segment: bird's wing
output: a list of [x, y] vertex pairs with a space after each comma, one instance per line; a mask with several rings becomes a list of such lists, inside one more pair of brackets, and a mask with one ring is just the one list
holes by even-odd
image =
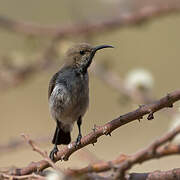
[[57, 77], [58, 75], [58, 73], [57, 73], [55, 74], [54, 74], [50, 81], [48, 91], [48, 100], [55, 86]]
[[69, 96], [68, 91], [66, 87], [66, 80], [65, 82], [63, 78], [60, 78], [57, 83], [57, 78], [59, 75], [59, 73], [55, 73], [57, 74], [54, 74], [51, 80], [50, 80], [48, 92], [48, 97], [49, 101], [51, 96], [52, 97], [50, 102], [52, 101], [57, 105], [62, 108], [69, 103]]

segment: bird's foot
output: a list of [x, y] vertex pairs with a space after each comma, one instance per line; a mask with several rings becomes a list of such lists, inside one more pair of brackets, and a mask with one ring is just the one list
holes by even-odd
[[76, 140], [75, 148], [76, 146], [76, 148], [81, 144], [81, 140], [82, 136], [83, 135], [79, 134]]
[[54, 161], [55, 157], [54, 159], [54, 155], [57, 155], [58, 150], [59, 151], [56, 145], [55, 145], [52, 151], [51, 151], [49, 156], [52, 161]]

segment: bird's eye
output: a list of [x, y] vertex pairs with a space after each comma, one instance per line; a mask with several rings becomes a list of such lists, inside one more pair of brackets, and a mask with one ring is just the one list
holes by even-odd
[[84, 49], [83, 51], [82, 49], [80, 52], [81, 55], [84, 55], [85, 53]]

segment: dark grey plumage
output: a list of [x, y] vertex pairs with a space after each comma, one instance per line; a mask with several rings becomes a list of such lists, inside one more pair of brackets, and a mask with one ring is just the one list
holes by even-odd
[[85, 73], [85, 74], [81, 76], [77, 73], [75, 69], [68, 67], [63, 67], [59, 72], [54, 75], [51, 81], [53, 81], [53, 82], [49, 89], [51, 95], [49, 97], [49, 104], [52, 116], [58, 123], [61, 122], [60, 127], [66, 132], [67, 132], [71, 131], [73, 123], [78, 120], [79, 117], [84, 115], [87, 109], [89, 102], [89, 94], [88, 77], [88, 73]]
[[69, 144], [71, 140], [70, 132], [71, 132], [73, 125], [76, 120], [79, 129], [79, 133], [76, 142], [79, 146], [82, 135], [81, 134], [81, 125], [82, 119], [88, 107], [89, 101], [89, 83], [88, 72], [87, 70], [91, 63], [96, 51], [103, 48], [112, 47], [112, 46], [105, 45], [101, 46], [93, 47], [91, 45], [83, 43], [83, 44], [76, 45], [70, 49], [68, 51], [65, 58], [65, 63], [61, 69], [53, 76], [49, 84], [48, 97], [49, 101], [49, 105], [52, 116], [55, 120], [57, 124], [56, 130], [52, 142], [55, 146], [53, 150], [51, 151], [50, 156], [51, 159], [54, 159], [54, 154], [56, 154], [58, 150], [57, 145], [64, 144]]

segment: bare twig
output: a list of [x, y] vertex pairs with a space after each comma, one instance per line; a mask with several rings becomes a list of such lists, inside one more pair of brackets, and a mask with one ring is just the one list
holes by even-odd
[[[61, 149], [57, 154], [55, 161], [62, 160], [62, 159], [67, 161], [71, 154], [84, 147], [88, 145], [88, 144], [92, 144], [96, 142], [99, 137], [103, 135], [108, 135], [114, 130], [120, 127], [121, 126], [131, 122], [138, 119], [141, 119], [144, 115], [149, 114], [148, 119], [150, 115], [152, 116], [155, 112], [167, 107], [172, 107], [173, 103], [179, 100], [180, 100], [180, 90], [178, 90], [171, 93], [157, 101], [153, 103], [146, 105], [140, 107], [134, 111], [130, 112], [119, 117], [113, 120], [102, 126], [100, 126], [94, 131], [83, 137], [81, 141], [81, 145], [77, 148], [75, 145], [75, 142], [70, 143], [69, 145]], [[18, 172], [22, 175], [28, 174], [38, 170], [42, 170], [50, 166], [49, 165], [46, 160], [41, 160], [43, 161], [36, 162], [18, 170]], [[16, 171], [12, 172], [16, 175], [17, 173]]]
[[5, 173], [1, 173], [0, 171], [0, 179], [9, 179], [7, 180], [19, 179], [20, 180], [31, 179], [46, 180], [46, 178], [44, 177], [33, 173], [29, 175], [17, 176], [9, 175]]
[[129, 157], [123, 162], [119, 165], [118, 170], [115, 176], [115, 179], [124, 179], [125, 177], [125, 172], [131, 168], [133, 166], [138, 163], [141, 163], [147, 160], [151, 159], [158, 158], [172, 154], [180, 154], [180, 145], [167, 145], [162, 147], [162, 145], [170, 141], [179, 133], [180, 133], [180, 126], [177, 126], [175, 129], [156, 140], [154, 142], [144, 149]]
[[[90, 35], [96, 33], [100, 33], [116, 29], [121, 28], [128, 25], [138, 25], [139, 23], [146, 22], [153, 17], [159, 16], [165, 14], [178, 11], [180, 10], [180, 3], [178, 2], [164, 3], [160, 5], [154, 4], [156, 5], [146, 6], [140, 8], [135, 12], [121, 12], [118, 16], [108, 20], [107, 19], [96, 22], [76, 23], [71, 25], [57, 26], [42, 26], [37, 24], [22, 22], [14, 20], [1, 16], [0, 17], [0, 27], [8, 30], [16, 32], [23, 33], [27, 35], [37, 35], [39, 36], [44, 35], [53, 37], [52, 42], [45, 52], [43, 57], [41, 61], [36, 61], [33, 65], [29, 65], [23, 68], [12, 67], [10, 71], [12, 72], [5, 77], [2, 69], [0, 72], [0, 80], [1, 82], [0, 89], [5, 89], [9, 87], [19, 85], [33, 75], [38, 73], [46, 68], [49, 68], [54, 63], [51, 57], [54, 47], [59, 40], [66, 37], [77, 35]], [[132, 92], [126, 91], [127, 89], [119, 85], [114, 88], [118, 89], [119, 88], [123, 94], [128, 95], [134, 99], [143, 99], [144, 103], [149, 103], [148, 99], [146, 99], [139, 93], [132, 94]], [[100, 78], [103, 79], [102, 75]]]
[[112, 88], [114, 89], [123, 95], [129, 98], [135, 102], [138, 103], [144, 104], [152, 102], [152, 97], [150, 97], [143, 95], [142, 91], [140, 91], [137, 89], [129, 90], [126, 83], [118, 74], [113, 71], [103, 67], [103, 66], [99, 64], [94, 62], [92, 68], [91, 66], [91, 71], [94, 75], [107, 84]]
[[127, 174], [126, 180], [166, 180], [164, 179], [171, 180], [179, 180], [180, 178], [180, 168], [176, 168], [178, 169], [174, 169], [166, 171], [157, 171], [145, 173], [130, 173], [128, 176]]
[[120, 13], [119, 16], [113, 18], [108, 20], [104, 20], [97, 22], [89, 22], [91, 21], [84, 23], [76, 23], [72, 25], [58, 26], [43, 26], [38, 24], [19, 21], [13, 20], [6, 17], [1, 16], [0, 19], [0, 27], [10, 31], [12, 31], [25, 34], [26, 35], [51, 36], [55, 36], [64, 37], [76, 35], [83, 35], [95, 33], [101, 33], [109, 30], [113, 30], [122, 27], [130, 25], [138, 24], [144, 22], [144, 21], [156, 16], [162, 15], [180, 10], [180, 6], [179, 2], [175, 3], [164, 3], [160, 5], [162, 6], [153, 5], [149, 7], [144, 7], [140, 9], [136, 12], [130, 13]]
[[[51, 59], [50, 56], [53, 50], [52, 49], [54, 48], [54, 44], [52, 45], [50, 45], [42, 54], [42, 58], [38, 58], [35, 62], [21, 67], [17, 67], [13, 64], [8, 64], [5, 58], [4, 63], [4, 64], [0, 66], [0, 82], [1, 80], [0, 89], [2, 90], [6, 90], [7, 88], [16, 86], [23, 83], [24, 82], [34, 75], [35, 75], [41, 71], [43, 71], [47, 69], [48, 68], [52, 67], [53, 63], [54, 64], [52, 56], [51, 55]], [[53, 43], [55, 43], [54, 40]]]
[[[19, 139], [14, 139], [12, 140], [6, 144], [0, 144], [0, 156], [2, 152], [3, 153], [6, 153], [11, 151], [15, 151], [13, 150], [17, 149], [21, 147], [24, 147], [26, 143], [23, 141]], [[33, 140], [36, 142], [41, 143], [46, 143], [51, 139], [48, 137], [40, 137]]]
[[78, 176], [83, 175], [89, 173], [98, 173], [107, 171], [111, 169], [117, 165], [123, 162], [127, 159], [128, 159], [129, 156], [124, 154], [121, 154], [119, 157], [114, 160], [105, 162], [106, 161], [102, 162], [99, 162], [91, 164], [86, 167], [79, 169], [73, 169], [69, 168], [67, 171], [67, 175], [68, 174], [72, 176]]
[[28, 137], [28, 136], [24, 134], [20, 135], [25, 139], [28, 144], [32, 147], [33, 151], [35, 151], [40, 154], [49, 165], [53, 168], [58, 171], [60, 171], [60, 170], [55, 164], [49, 157], [46, 151], [42, 151], [36, 144], [35, 146], [35, 142]]
[[[156, 152], [154, 153], [152, 153], [151, 148], [150, 146], [147, 147], [146, 151], [148, 152], [144, 153], [145, 150], [141, 150], [138, 152], [134, 154], [130, 155], [121, 154], [119, 157], [114, 160], [106, 162], [101, 162], [90, 164], [89, 166], [79, 169], [68, 169], [66, 173], [72, 176], [77, 176], [82, 175], [88, 173], [97, 173], [107, 171], [111, 169], [117, 169], [118, 166], [120, 168], [124, 164], [138, 157], [139, 157], [138, 162], [136, 163], [141, 163], [147, 161], [151, 159], [156, 159], [167, 156], [173, 155], [180, 154], [180, 145], [170, 144], [169, 144], [157, 148]], [[132, 162], [132, 164], [128, 164], [129, 166], [129, 167], [135, 164], [135, 162]], [[156, 143], [157, 141], [153, 142]], [[167, 135], [168, 134], [164, 135], [167, 136]], [[175, 135], [174, 133], [173, 135]]]

